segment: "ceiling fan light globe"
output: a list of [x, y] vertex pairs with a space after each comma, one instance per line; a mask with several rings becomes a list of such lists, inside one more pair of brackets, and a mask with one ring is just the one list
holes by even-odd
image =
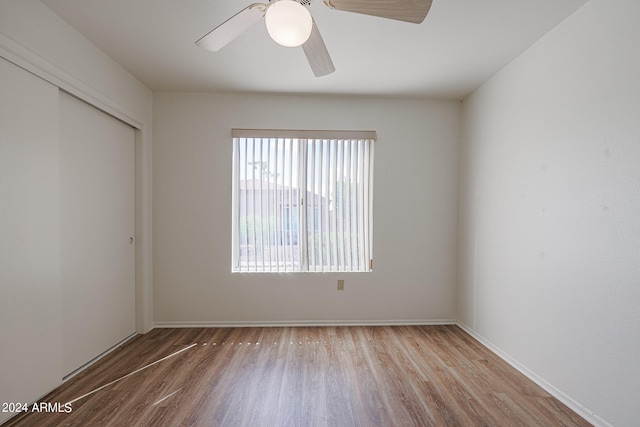
[[265, 22], [268, 33], [275, 42], [286, 47], [296, 47], [305, 43], [311, 34], [313, 23], [311, 15], [306, 7], [293, 0], [279, 0], [268, 7], [265, 16]]

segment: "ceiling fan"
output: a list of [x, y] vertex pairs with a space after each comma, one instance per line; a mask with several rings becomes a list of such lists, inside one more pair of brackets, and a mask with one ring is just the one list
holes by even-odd
[[[264, 17], [268, 33], [276, 43], [289, 47], [302, 47], [313, 72], [317, 78], [334, 72], [335, 68], [316, 24], [305, 6], [309, 6], [312, 0], [269, 0], [269, 3], [254, 3], [242, 10], [196, 41], [196, 45], [211, 51], [218, 51]], [[322, 0], [323, 4], [332, 9], [369, 15], [418, 24], [424, 20], [432, 4], [432, 0]]]

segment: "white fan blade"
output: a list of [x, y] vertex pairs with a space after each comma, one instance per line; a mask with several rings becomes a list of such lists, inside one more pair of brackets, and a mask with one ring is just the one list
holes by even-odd
[[413, 23], [421, 23], [425, 18], [431, 7], [432, 0], [323, 0], [324, 4], [333, 9], [369, 15]]
[[245, 31], [263, 18], [267, 5], [258, 3], [249, 6], [238, 13], [217, 27], [195, 42], [196, 45], [205, 49], [212, 51], [218, 51]]
[[334, 72], [335, 68], [328, 51], [314, 20], [311, 34], [309, 38], [302, 46], [305, 54], [315, 76], [320, 77]]

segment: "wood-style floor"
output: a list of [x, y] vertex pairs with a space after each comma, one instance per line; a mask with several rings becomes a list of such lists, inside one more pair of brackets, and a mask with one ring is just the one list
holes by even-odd
[[8, 422], [12, 426], [279, 426], [590, 426], [587, 422], [492, 353], [456, 326], [397, 326], [393, 327], [330, 327], [157, 329], [133, 339], [61, 386], [40, 401], [52, 403], [73, 402], [71, 413], [27, 413]]

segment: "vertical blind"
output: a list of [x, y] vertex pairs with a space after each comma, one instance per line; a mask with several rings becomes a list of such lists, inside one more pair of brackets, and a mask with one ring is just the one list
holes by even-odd
[[234, 272], [355, 271], [369, 271], [372, 267], [372, 181], [374, 132], [352, 131], [294, 131], [272, 130], [234, 130], [233, 137], [232, 259]]

